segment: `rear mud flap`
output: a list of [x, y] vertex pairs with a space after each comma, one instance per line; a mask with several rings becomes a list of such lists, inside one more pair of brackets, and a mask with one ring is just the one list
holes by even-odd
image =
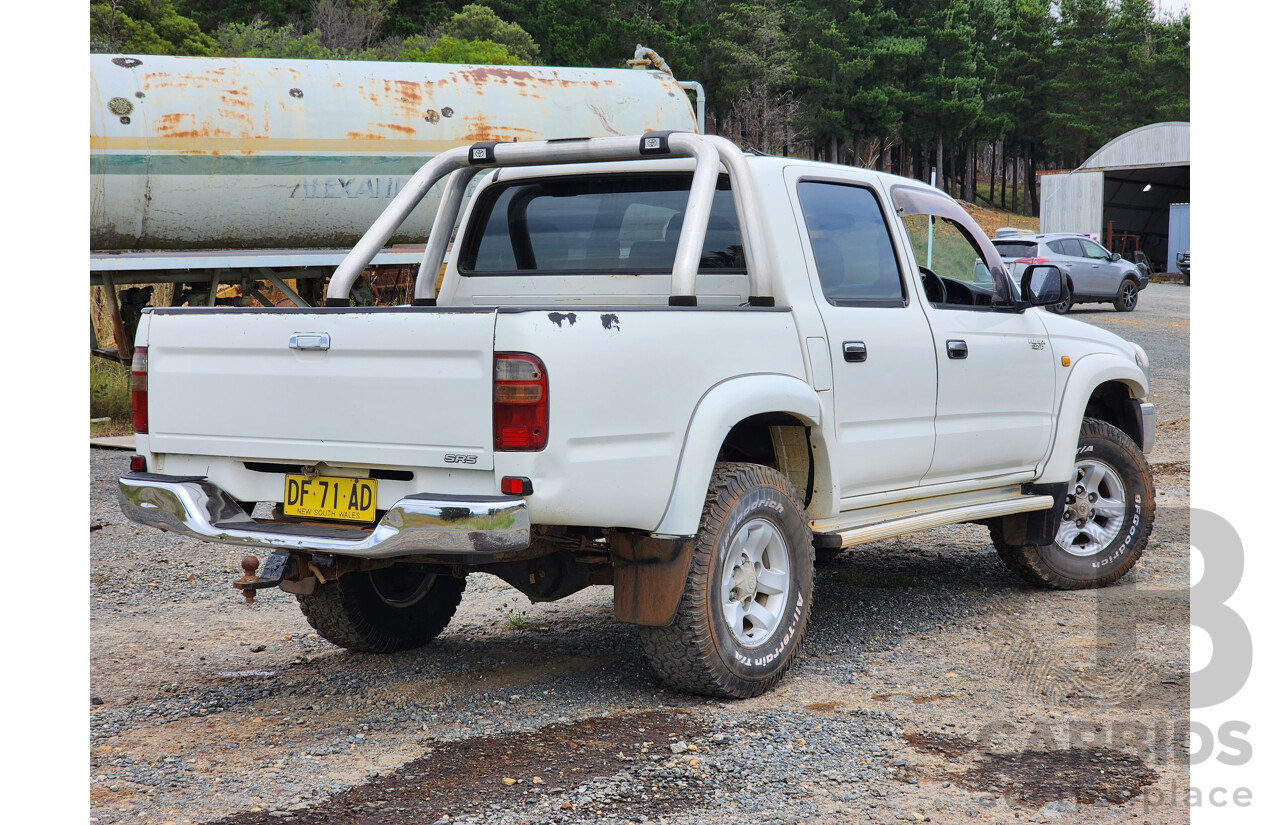
[[693, 539], [657, 539], [639, 534], [615, 532], [609, 538], [613, 565], [614, 611], [616, 619], [630, 623], [649, 626], [669, 626], [673, 620], [689, 573], [693, 549]]

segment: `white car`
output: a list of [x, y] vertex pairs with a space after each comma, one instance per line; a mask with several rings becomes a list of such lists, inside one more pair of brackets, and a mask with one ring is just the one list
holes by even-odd
[[[1155, 435], [1148, 362], [1141, 348], [1093, 326], [1028, 309], [1059, 301], [1062, 273], [1052, 265], [1032, 265], [1015, 282], [978, 226], [951, 197], [916, 181], [842, 165], [746, 155], [721, 137], [650, 132], [634, 137], [470, 145], [443, 152], [418, 171], [334, 274], [323, 307], [181, 307], [148, 309], [140, 322], [133, 372], [137, 455], [118, 484], [123, 511], [140, 524], [271, 555], [247, 558], [238, 586], [250, 594], [272, 586], [296, 595], [310, 623], [328, 640], [353, 650], [385, 652], [424, 646], [450, 622], [471, 571], [496, 574], [537, 602], [559, 599], [589, 585], [613, 585], [615, 617], [635, 625], [655, 672], [673, 687], [719, 697], [752, 697], [772, 687], [795, 658], [810, 614], [815, 563], [854, 546], [949, 523], [984, 522], [1003, 561], [1027, 580], [1055, 588], [1097, 587], [1119, 580], [1143, 553], [1154, 517], [1154, 488], [1145, 454]], [[444, 188], [411, 306], [351, 306], [351, 284], [436, 181]], [[458, 229], [438, 295], [436, 281], [455, 220]]]

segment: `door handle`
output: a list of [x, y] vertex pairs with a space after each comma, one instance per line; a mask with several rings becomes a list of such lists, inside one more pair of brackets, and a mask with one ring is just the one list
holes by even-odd
[[847, 341], [843, 343], [844, 356], [845, 362], [865, 362], [867, 359], [867, 349], [865, 343], [860, 341]]
[[948, 355], [950, 359], [963, 359], [967, 358], [968, 351], [967, 344], [964, 340], [948, 340], [946, 343]]
[[328, 333], [294, 333], [290, 339], [289, 348], [297, 350], [312, 350], [327, 351], [330, 347], [330, 337]]

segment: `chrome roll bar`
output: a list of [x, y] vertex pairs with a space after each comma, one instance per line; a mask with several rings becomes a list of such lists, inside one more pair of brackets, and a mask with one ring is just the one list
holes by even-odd
[[326, 292], [326, 306], [346, 306], [355, 280], [436, 182], [448, 176], [415, 285], [414, 304], [435, 304], [435, 285], [453, 226], [458, 217], [469, 181], [482, 169], [489, 168], [691, 157], [696, 164], [673, 268], [669, 304], [696, 305], [696, 279], [721, 164], [727, 170], [734, 193], [735, 209], [743, 237], [752, 305], [772, 305], [771, 283], [765, 274], [759, 207], [741, 150], [724, 138], [676, 132], [652, 132], [637, 136], [502, 143], [490, 142], [447, 150], [420, 167], [336, 269]]

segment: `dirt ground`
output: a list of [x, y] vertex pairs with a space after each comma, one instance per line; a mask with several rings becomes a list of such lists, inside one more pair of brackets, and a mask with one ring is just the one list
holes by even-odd
[[1141, 342], [1152, 356], [1160, 439], [1151, 457], [1158, 491], [1157, 520], [1145, 558], [1122, 583], [1098, 592], [1055, 593], [1029, 587], [1002, 568], [984, 528], [968, 525], [929, 531], [851, 550], [817, 572], [813, 612], [799, 661], [772, 693], [742, 702], [711, 701], [666, 690], [648, 670], [631, 629], [612, 620], [610, 589], [595, 586], [558, 603], [533, 605], [495, 577], [472, 576], [455, 620], [431, 646], [405, 654], [377, 656], [345, 652], [316, 637], [289, 595], [267, 590], [250, 606], [229, 585], [240, 572], [234, 550], [169, 537], [129, 524], [114, 503], [114, 478], [127, 468], [127, 453], [91, 449], [91, 575], [90, 816], [94, 822], [601, 822], [1106, 822], [1185, 823], [1188, 819], [1189, 577], [1188, 289], [1153, 283], [1132, 315], [1085, 307], [1071, 314]]

